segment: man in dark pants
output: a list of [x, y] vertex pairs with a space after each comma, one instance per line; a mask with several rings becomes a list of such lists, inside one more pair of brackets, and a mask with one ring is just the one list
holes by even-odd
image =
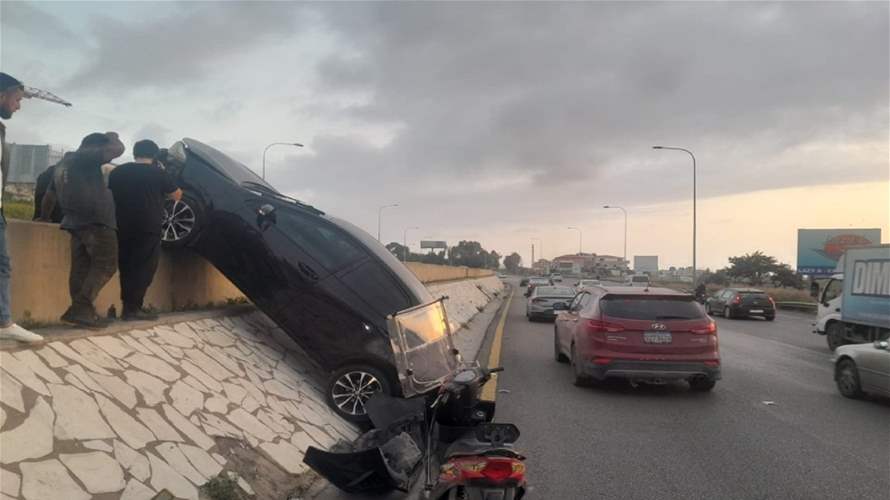
[[[71, 233], [71, 266], [69, 278], [69, 290], [73, 303], [62, 316], [63, 321], [90, 328], [105, 328], [109, 322], [98, 315], [95, 309], [94, 302], [100, 291], [117, 270], [118, 253], [115, 210], [113, 195], [105, 184], [101, 166], [122, 154], [125, 148], [114, 133], [93, 133], [84, 138], [76, 153], [67, 157], [57, 165], [53, 181], [44, 199], [44, 206], [50, 201], [58, 201], [64, 214], [60, 228]], [[43, 213], [52, 213], [51, 208]]]
[[158, 316], [143, 309], [144, 296], [152, 281], [157, 268], [160, 254], [161, 233], [165, 198], [179, 200], [182, 193], [156, 161], [159, 149], [153, 141], [143, 140], [136, 143], [133, 150], [135, 162], [118, 166], [109, 175], [108, 185], [114, 196], [118, 226], [119, 267], [120, 274], [121, 296], [123, 305], [122, 320], [155, 320]]

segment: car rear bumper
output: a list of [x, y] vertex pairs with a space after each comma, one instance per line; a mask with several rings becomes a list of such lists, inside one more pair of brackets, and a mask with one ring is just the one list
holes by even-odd
[[680, 380], [700, 376], [715, 380], [720, 380], [721, 376], [720, 366], [709, 366], [699, 362], [634, 361], [615, 360], [607, 364], [596, 364], [586, 360], [581, 363], [582, 372], [593, 379], [604, 380], [608, 378], [617, 378], [643, 380]]
[[[776, 312], [775, 309], [770, 306], [737, 306], [731, 308], [733, 314], [743, 316], [753, 315], [764, 316], [775, 316]], [[752, 310], [757, 311], [762, 311], [760, 312], [752, 312]]]

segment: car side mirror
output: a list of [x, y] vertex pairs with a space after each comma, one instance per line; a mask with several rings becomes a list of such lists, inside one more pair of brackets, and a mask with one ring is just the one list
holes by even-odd
[[277, 223], [276, 211], [275, 206], [268, 204], [262, 204], [257, 210], [257, 225], [264, 230], [270, 225]]
[[890, 350], [890, 342], [886, 341], [887, 340], [884, 340], [880, 341], [875, 341], [873, 346], [877, 349], [882, 350], [886, 350], [884, 351]]
[[818, 283], [814, 282], [813, 282], [810, 287], [810, 293], [811, 297], [816, 298], [818, 299], [819, 293], [820, 288]]
[[554, 311], [560, 311], [567, 310], [568, 308], [567, 304], [564, 302], [555, 302], [552, 307]]

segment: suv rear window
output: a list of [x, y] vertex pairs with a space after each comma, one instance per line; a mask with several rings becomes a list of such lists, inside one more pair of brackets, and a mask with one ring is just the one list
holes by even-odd
[[704, 311], [692, 297], [651, 297], [629, 296], [605, 296], [600, 303], [603, 315], [616, 318], [640, 320], [691, 319], [700, 319], [704, 317]]
[[575, 293], [574, 289], [567, 287], [559, 287], [544, 286], [540, 287], [536, 287], [535, 291], [535, 295], [539, 297], [543, 296], [548, 297], [574, 297]]

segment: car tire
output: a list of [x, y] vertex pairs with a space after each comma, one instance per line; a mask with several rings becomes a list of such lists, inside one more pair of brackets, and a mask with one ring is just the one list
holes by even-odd
[[571, 346], [570, 357], [570, 363], [573, 370], [574, 382], [573, 382], [575, 386], [582, 387], [589, 385], [589, 380], [587, 376], [583, 374], [583, 373], [578, 366], [576, 358], [575, 347], [574, 342]]
[[863, 395], [857, 368], [854, 362], [850, 359], [842, 359], [838, 364], [836, 370], [836, 382], [839, 392], [844, 396], [848, 398], [855, 399], [861, 398]]
[[725, 306], [723, 310], [723, 314], [724, 318], [729, 319], [733, 319], [734, 317], [732, 313], [731, 308], [727, 306]]
[[706, 312], [708, 315], [712, 315], [713, 314], [710, 303], [706, 303], [705, 306]]
[[826, 326], [826, 338], [828, 346], [831, 351], [835, 351], [840, 346], [847, 344], [847, 342], [844, 337], [844, 328], [843, 324], [837, 321], [833, 321]]
[[339, 416], [348, 421], [356, 423], [363, 423], [369, 420], [363, 404], [375, 393], [382, 392], [388, 395], [393, 394], [392, 384], [386, 375], [378, 368], [368, 365], [348, 365], [337, 370], [330, 376], [327, 386], [327, 401], [332, 410]]
[[775, 319], [775, 315], [769, 315], [764, 318], [768, 321], [774, 321]]
[[171, 248], [188, 246], [195, 241], [204, 223], [205, 212], [203, 204], [195, 197], [189, 193], [184, 193], [180, 200], [166, 200], [164, 204], [164, 216], [161, 236], [163, 245]]
[[558, 336], [554, 328], [554, 353], [556, 362], [565, 364], [570, 360], [562, 353], [559, 345]]
[[716, 380], [706, 377], [695, 377], [688, 380], [689, 385], [691, 390], [697, 392], [706, 392], [710, 391], [714, 388], [716, 384]]

